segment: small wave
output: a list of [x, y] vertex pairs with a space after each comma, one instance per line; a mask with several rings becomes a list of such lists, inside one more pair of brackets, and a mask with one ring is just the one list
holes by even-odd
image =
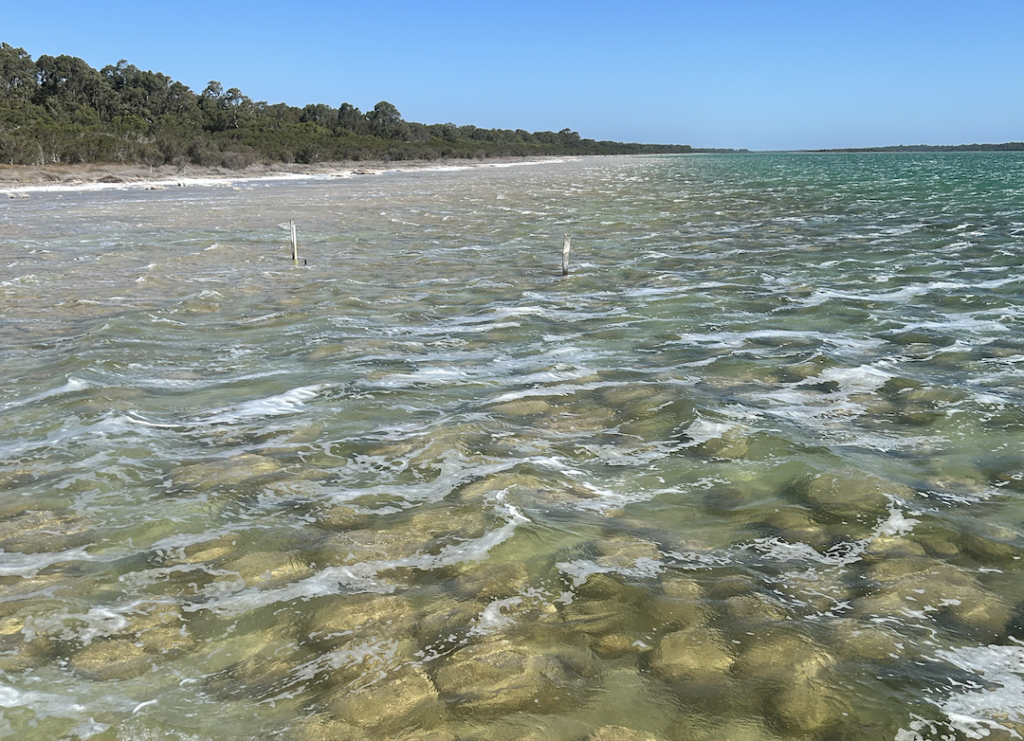
[[306, 402], [318, 397], [330, 385], [324, 384], [316, 384], [297, 388], [282, 394], [246, 402], [216, 411], [197, 420], [203, 424], [209, 425], [233, 423], [255, 418], [286, 415], [301, 411]]
[[34, 396], [25, 399], [17, 400], [5, 403], [2, 408], [3, 410], [29, 405], [49, 398], [90, 388], [90, 384], [83, 380], [71, 377], [64, 385], [58, 388], [43, 392]]

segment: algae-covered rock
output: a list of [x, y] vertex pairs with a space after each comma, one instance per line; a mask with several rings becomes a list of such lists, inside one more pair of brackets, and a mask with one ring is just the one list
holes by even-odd
[[71, 666], [78, 673], [90, 679], [104, 681], [129, 679], [137, 677], [153, 669], [158, 660], [156, 656], [147, 652], [145, 648], [129, 638], [105, 638], [95, 640], [76, 654], [71, 660]]
[[699, 581], [693, 577], [675, 572], [667, 572], [661, 576], [660, 581], [663, 592], [670, 597], [697, 603], [701, 602], [706, 599], [705, 590]]
[[120, 635], [129, 635], [150, 654], [171, 655], [192, 651], [197, 647], [197, 643], [187, 628], [182, 611], [177, 604], [153, 603], [140, 607], [137, 611], [127, 614], [128, 624]]
[[474, 620], [484, 609], [485, 605], [481, 602], [443, 597], [431, 601], [427, 609], [419, 616], [419, 620], [414, 628], [415, 634], [424, 645], [431, 646], [440, 643], [445, 644], [457, 639], [466, 631]]
[[875, 582], [874, 588], [868, 593], [854, 601], [854, 609], [859, 614], [867, 616], [897, 616], [911, 614], [941, 613], [963, 628], [978, 632], [989, 639], [1004, 632], [1012, 616], [1012, 610], [1000, 597], [986, 590], [973, 574], [939, 560], [922, 557], [909, 557], [884, 560], [871, 565], [866, 571], [867, 578]]
[[819, 734], [831, 727], [841, 724], [845, 710], [844, 706], [836, 695], [817, 683], [809, 682], [797, 682], [784, 688], [774, 696], [771, 706], [772, 714], [776, 717], [781, 728], [791, 734]]
[[394, 595], [357, 594], [353, 595], [335, 595], [319, 600], [306, 619], [304, 626], [305, 632], [316, 640], [333, 642], [371, 639], [384, 640], [405, 637], [416, 623], [416, 612], [409, 599]]
[[384, 734], [379, 729], [361, 727], [332, 717], [324, 712], [303, 720], [294, 727], [288, 737], [288, 741], [457, 741], [456, 736], [446, 728], [420, 729], [414, 728], [401, 730], [394, 733]]
[[446, 710], [432, 681], [420, 667], [406, 666], [384, 675], [365, 675], [357, 682], [332, 690], [325, 703], [330, 714], [345, 723], [370, 730], [376, 735], [396, 733], [408, 728], [429, 729], [440, 726], [446, 716]]
[[456, 502], [479, 507], [483, 503], [493, 501], [500, 495], [504, 500], [517, 505], [552, 505], [577, 502], [581, 500], [592, 499], [597, 496], [593, 491], [567, 480], [563, 477], [555, 479], [542, 477], [526, 471], [516, 469], [495, 473], [467, 483], [456, 490]]
[[764, 517], [763, 523], [768, 535], [779, 537], [790, 543], [803, 543], [820, 552], [825, 551], [831, 542], [831, 536], [823, 525], [814, 520], [809, 510], [803, 507], [791, 505], [778, 508]]
[[621, 726], [603, 726], [588, 736], [586, 741], [659, 741], [656, 737], [646, 732]]
[[188, 546], [168, 557], [167, 562], [172, 563], [198, 564], [211, 562], [220, 560], [230, 556], [236, 552], [238, 547], [238, 538], [234, 535], [226, 535], [217, 538]]
[[804, 479], [790, 488], [790, 495], [814, 511], [818, 517], [826, 517], [832, 519], [858, 519], [875, 521], [887, 515], [891, 498], [912, 499], [915, 493], [909, 487], [854, 470], [817, 474]]
[[491, 407], [493, 411], [505, 415], [515, 417], [537, 416], [549, 412], [551, 408], [550, 404], [546, 400], [537, 398], [526, 397], [524, 398], [496, 404]]
[[523, 563], [515, 562], [513, 563], [487, 563], [475, 566], [467, 570], [453, 581], [453, 590], [461, 599], [488, 600], [506, 598], [518, 594], [528, 586], [529, 574]]
[[349, 530], [333, 534], [322, 543], [316, 561], [330, 565], [403, 560], [426, 550], [433, 542], [433, 536], [405, 527], [398, 527], [386, 529], [365, 529]]
[[595, 542], [594, 546], [599, 555], [595, 560], [597, 564], [605, 568], [628, 569], [643, 568], [645, 564], [650, 565], [662, 560], [663, 556], [657, 544], [651, 541], [633, 536], [623, 535], [615, 535]]
[[612, 633], [600, 637], [591, 644], [592, 651], [603, 657], [614, 657], [641, 653], [645, 648], [645, 644], [631, 635], [624, 633]]
[[515, 643], [504, 637], [494, 637], [461, 649], [448, 656], [436, 671], [434, 681], [443, 698], [454, 709], [475, 714], [493, 714], [521, 710], [548, 712], [558, 709], [595, 686], [598, 671], [586, 655], [566, 649], [559, 651], [543, 651], [531, 645]]
[[675, 737], [680, 741], [775, 741], [780, 738], [767, 728], [764, 722], [759, 719], [744, 719], [724, 720], [717, 722], [711, 719], [698, 723], [694, 723], [685, 728], [679, 729], [679, 734]]
[[904, 643], [900, 636], [882, 625], [850, 619], [833, 621], [833, 641], [840, 658], [855, 658], [879, 661], [896, 659], [904, 654]]
[[180, 466], [171, 472], [171, 479], [176, 487], [206, 491], [219, 487], [232, 486], [259, 479], [276, 473], [281, 467], [277, 461], [257, 454], [242, 454], [226, 459]]
[[0, 619], [0, 671], [16, 671], [43, 666], [53, 658], [53, 644], [49, 636], [36, 631], [28, 624], [25, 617], [18, 615], [11, 615]]
[[999, 564], [1019, 560], [1024, 554], [1024, 539], [1020, 533], [1012, 529], [993, 525], [986, 525], [973, 532], [965, 532], [961, 534], [959, 541], [960, 549], [981, 564]]
[[283, 551], [258, 551], [249, 553], [225, 564], [224, 568], [238, 573], [245, 581], [248, 586], [263, 588], [275, 588], [304, 578], [312, 573], [312, 568], [303, 560]]
[[741, 459], [747, 454], [750, 445], [745, 432], [740, 427], [731, 427], [719, 436], [708, 439], [690, 448], [697, 454], [706, 457], [724, 459]]
[[32, 553], [49, 553], [72, 549], [88, 543], [90, 539], [87, 529], [87, 521], [72, 513], [43, 510], [41, 511], [25, 511], [16, 516], [0, 521], [0, 549], [9, 552]]
[[371, 516], [358, 508], [350, 505], [339, 504], [328, 507], [316, 514], [316, 524], [320, 527], [328, 530], [341, 531], [367, 527], [370, 523]]
[[711, 612], [704, 589], [696, 579], [682, 574], [666, 572], [660, 578], [663, 595], [652, 594], [646, 611], [656, 627], [664, 629], [682, 629], [709, 622], [711, 616]]
[[733, 622], [749, 627], [752, 624], [771, 623], [787, 619], [788, 614], [784, 606], [775, 599], [766, 594], [759, 592], [731, 596], [720, 602], [719, 611]]
[[635, 626], [645, 619], [648, 596], [646, 591], [636, 586], [624, 583], [610, 574], [593, 574], [579, 587], [573, 600], [563, 608], [562, 614], [564, 621], [574, 631], [590, 635], [598, 635], [619, 632], [628, 632], [631, 626]]
[[807, 637], [791, 630], [774, 629], [749, 637], [745, 643], [744, 650], [737, 660], [735, 669], [738, 676], [755, 683], [782, 686], [816, 678], [825, 669], [835, 663], [833, 657], [822, 647], [817, 645]]
[[735, 660], [726, 643], [717, 631], [699, 626], [666, 634], [661, 640], [651, 660], [650, 668], [654, 674], [669, 681], [684, 681], [700, 683], [716, 682], [724, 678], [733, 666]]

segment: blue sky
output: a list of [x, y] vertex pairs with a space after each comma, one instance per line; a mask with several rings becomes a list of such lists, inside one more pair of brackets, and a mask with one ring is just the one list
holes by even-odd
[[210, 79], [266, 102], [353, 104], [365, 111], [382, 99], [394, 103], [407, 120], [530, 130], [573, 129], [588, 138], [758, 149], [776, 149], [1024, 141], [1024, 0], [807, 2], [761, 0], [592, 2], [426, 2], [212, 1], [90, 2], [53, 0], [45, 4], [7, 3], [0, 20], [0, 39], [38, 58], [42, 54], [79, 56], [96, 69], [124, 58], [141, 68], [162, 72], [200, 92]]

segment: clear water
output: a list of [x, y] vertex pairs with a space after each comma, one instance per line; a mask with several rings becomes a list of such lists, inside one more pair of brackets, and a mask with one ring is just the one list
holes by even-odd
[[[779, 155], [600, 158], [517, 166], [209, 186], [42, 191], [0, 201], [0, 736], [23, 739], [775, 739], [876, 739], [1019, 738], [1024, 732], [1024, 310], [1024, 156], [1007, 154]], [[305, 265], [293, 266], [281, 223], [295, 218]], [[562, 233], [573, 235], [569, 277], [560, 275]]]

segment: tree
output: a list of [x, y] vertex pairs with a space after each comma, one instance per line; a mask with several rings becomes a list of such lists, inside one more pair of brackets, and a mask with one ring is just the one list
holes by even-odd
[[3, 42], [0, 46], [0, 100], [18, 101], [27, 101], [33, 97], [38, 87], [38, 70], [30, 56], [21, 48], [15, 48]]
[[408, 133], [408, 128], [396, 107], [385, 100], [375, 104], [374, 110], [366, 114], [366, 118], [369, 124], [370, 133], [381, 138], [395, 140], [404, 140]]

